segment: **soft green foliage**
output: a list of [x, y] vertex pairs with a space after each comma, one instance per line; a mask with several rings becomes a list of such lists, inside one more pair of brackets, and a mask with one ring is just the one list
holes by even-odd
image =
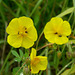
[[[13, 69], [13, 75], [15, 75], [17, 71], [18, 71], [20, 67], [17, 67]], [[21, 75], [19, 74], [23, 73], [22, 70], [20, 70], [17, 75]]]
[[[30, 64], [29, 62], [30, 60], [29, 55], [31, 52], [31, 48], [26, 50], [27, 49], [22, 48], [18, 48], [16, 49], [11, 47], [7, 42], [7, 37], [6, 28], [9, 23], [13, 18], [18, 17], [24, 16], [32, 18], [34, 25], [37, 30], [38, 36], [38, 38], [33, 47], [37, 49], [37, 55], [46, 56], [47, 56], [48, 62], [48, 69], [47, 67], [46, 71], [41, 71], [37, 74], [35, 75], [70, 75], [68, 74], [73, 73], [75, 75], [75, 57], [75, 0], [0, 0], [0, 75], [15, 75], [17, 72], [17, 75], [19, 75], [25, 71], [26, 73], [31, 68], [26, 66]], [[48, 42], [45, 38], [43, 34], [43, 30], [47, 22], [51, 20], [52, 17], [62, 17], [64, 21], [65, 20], [66, 20], [70, 23], [72, 32], [70, 36], [68, 37], [69, 39], [68, 43], [61, 45], [53, 44]], [[34, 75], [33, 73], [32, 75]]]

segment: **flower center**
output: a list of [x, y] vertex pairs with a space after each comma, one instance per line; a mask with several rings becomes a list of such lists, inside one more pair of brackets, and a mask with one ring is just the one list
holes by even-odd
[[57, 32], [53, 34], [59, 34]]
[[57, 35], [60, 37], [62, 37], [62, 35]]
[[26, 27], [22, 27], [22, 29], [21, 27], [18, 33], [18, 34], [23, 36], [27, 34], [28, 32]]
[[36, 65], [40, 62], [40, 59], [38, 58], [33, 58], [35, 59], [31, 60], [31, 64], [35, 66]]
[[63, 36], [61, 35], [56, 32], [53, 34], [57, 34], [60, 38], [61, 37]]

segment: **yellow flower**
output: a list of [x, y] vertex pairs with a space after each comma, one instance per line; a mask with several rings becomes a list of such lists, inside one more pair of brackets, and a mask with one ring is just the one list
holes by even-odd
[[16, 48], [21, 47], [28, 48], [34, 45], [34, 41], [38, 40], [37, 39], [37, 32], [33, 24], [33, 23], [32, 19], [31, 19], [27, 17], [23, 17], [25, 16], [18, 18], [16, 18], [12, 19], [8, 26], [6, 30], [7, 33], [9, 34], [7, 38], [7, 42], [12, 46]]
[[45, 70], [47, 67], [48, 62], [47, 61], [47, 57], [45, 56], [36, 56], [36, 51], [33, 47], [32, 50], [30, 57], [31, 59], [31, 73], [35, 73], [34, 74], [39, 72], [39, 70]]
[[44, 33], [45, 37], [49, 42], [59, 44], [63, 44], [68, 42], [68, 40], [67, 36], [71, 34], [71, 30], [70, 25], [68, 21], [63, 21], [62, 18], [55, 17], [50, 20], [52, 21], [49, 21], [46, 25], [44, 29]]

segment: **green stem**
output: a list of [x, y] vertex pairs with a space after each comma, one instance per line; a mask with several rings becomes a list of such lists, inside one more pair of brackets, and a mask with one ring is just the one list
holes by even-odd
[[12, 47], [6, 58], [4, 63], [1, 69], [0, 74], [1, 74], [8, 60], [10, 55], [11, 55], [11, 50], [12, 52], [13, 47]]
[[39, 0], [32, 11], [30, 15], [30, 17], [31, 17], [37, 8], [41, 3], [43, 0]]
[[42, 75], [42, 72], [44, 71], [40, 71], [39, 75]]
[[72, 61], [70, 62], [61, 69], [57, 74], [58, 75], [60, 75], [70, 64], [74, 61]]
[[74, 10], [69, 17], [68, 22], [71, 20]]
[[43, 34], [43, 30], [41, 33], [42, 34], [40, 34], [38, 39], [36, 43], [36, 50], [38, 48], [38, 44], [40, 39]]
[[22, 10], [23, 14], [27, 16], [27, 14], [23, 6], [16, 1], [17, 0], [11, 0], [14, 1], [17, 6]]
[[[46, 47], [45, 50], [45, 52], [46, 50], [45, 55], [47, 58], [48, 60], [48, 47]], [[47, 75], [48, 75], [48, 67], [47, 65], [46, 74]]]
[[62, 49], [62, 54], [64, 52], [66, 45], [65, 43]]

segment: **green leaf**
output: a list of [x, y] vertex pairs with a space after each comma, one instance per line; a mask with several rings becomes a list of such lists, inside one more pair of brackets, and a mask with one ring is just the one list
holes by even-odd
[[62, 17], [68, 14], [73, 12], [74, 11], [74, 7], [72, 7], [66, 10], [60, 14], [55, 17]]
[[20, 57], [23, 57], [23, 53], [21, 49], [19, 49]]
[[15, 51], [13, 50], [12, 49], [12, 54], [17, 57], [20, 58], [19, 54]]
[[[17, 75], [20, 75], [22, 71], [22, 69], [19, 72], [18, 71], [20, 69], [20, 67], [13, 68], [13, 75], [15, 75], [17, 73]], [[17, 72], [18, 72], [18, 73]]]
[[68, 74], [70, 70], [71, 69], [68, 69], [64, 71], [61, 75], [68, 75]]
[[26, 53], [23, 55], [23, 59], [25, 62], [25, 60], [29, 55], [30, 54]]
[[73, 4], [75, 8], [75, 0], [73, 0]]
[[20, 62], [21, 60], [21, 58], [14, 58], [15, 61]]
[[74, 66], [70, 69], [65, 70], [61, 75], [69, 75], [75, 73], [75, 65], [72, 65]]
[[71, 73], [71, 74], [75, 73], [75, 63], [72, 68], [70, 70], [68, 74]]
[[28, 57], [28, 53], [26, 53], [25, 52], [24, 57]]

